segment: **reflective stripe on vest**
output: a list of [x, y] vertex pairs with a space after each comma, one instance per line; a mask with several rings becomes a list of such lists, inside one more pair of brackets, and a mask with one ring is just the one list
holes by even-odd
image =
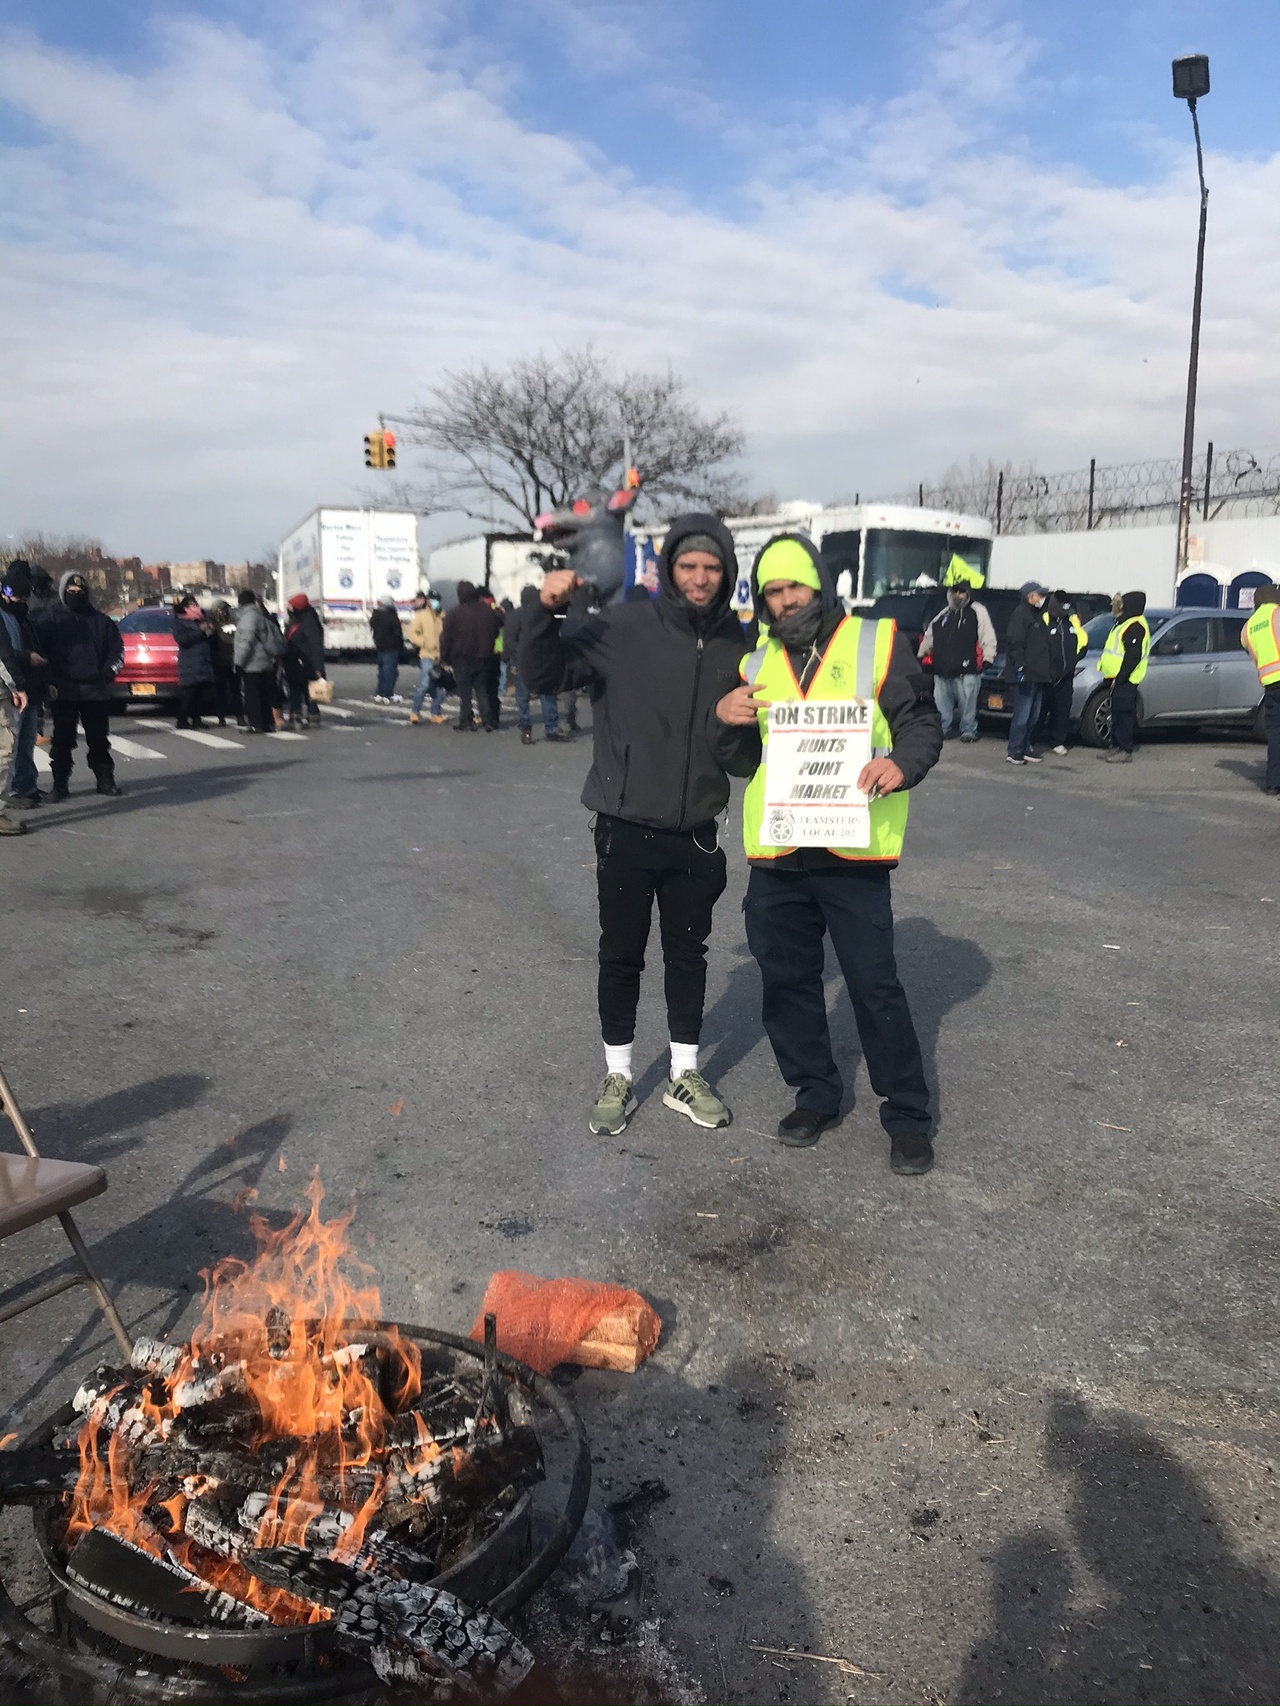
[[1124, 660], [1123, 635], [1136, 624], [1140, 626], [1143, 632], [1142, 648], [1139, 662], [1129, 678], [1135, 686], [1145, 678], [1150, 644], [1150, 628], [1144, 616], [1134, 616], [1113, 626], [1104, 645], [1098, 664], [1099, 673], [1104, 679], [1111, 680], [1118, 675]]
[[1280, 605], [1267, 603], [1257, 607], [1244, 627], [1244, 639], [1258, 672], [1260, 683], [1265, 687], [1280, 684]]
[[[892, 734], [876, 697], [887, 674], [897, 626], [892, 619], [879, 620], [845, 617], [832, 636], [808, 690], [802, 693], [784, 646], [772, 638], [744, 659], [739, 670], [744, 681], [764, 688], [771, 701], [864, 699], [872, 700], [872, 754], [883, 757], [892, 753]], [[827, 850], [847, 860], [888, 861], [901, 856], [909, 804], [905, 789], [870, 802], [871, 841], [867, 848], [834, 847]], [[765, 794], [765, 764], [763, 760], [748, 785], [743, 802], [743, 843], [748, 859], [767, 860], [783, 856], [788, 849], [761, 846]], [[768, 743], [768, 713], [762, 709], [758, 718], [765, 755]]]

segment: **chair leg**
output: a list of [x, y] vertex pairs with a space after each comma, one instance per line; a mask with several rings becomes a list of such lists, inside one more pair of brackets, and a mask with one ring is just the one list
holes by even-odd
[[131, 1359], [133, 1346], [127, 1332], [110, 1296], [92, 1265], [87, 1248], [70, 1212], [64, 1211], [59, 1214], [58, 1218], [89, 1283], [95, 1294], [99, 1305], [127, 1362]]

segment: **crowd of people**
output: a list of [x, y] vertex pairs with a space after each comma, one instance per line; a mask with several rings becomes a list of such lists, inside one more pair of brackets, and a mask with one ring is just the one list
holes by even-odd
[[[67, 799], [80, 737], [98, 795], [120, 797], [109, 730], [115, 683], [126, 658], [119, 624], [94, 605], [90, 587], [82, 574], [64, 573], [56, 588], [47, 571], [17, 558], [0, 575], [0, 776], [7, 806], [0, 814], [0, 836], [25, 833], [20, 814]], [[176, 728], [200, 730], [209, 715], [224, 727], [230, 719], [246, 735], [317, 725], [324, 696], [314, 686], [325, 679], [324, 632], [320, 617], [304, 593], [291, 598], [283, 624], [251, 590], [244, 589], [234, 610], [223, 601], [206, 613], [192, 593], [178, 596], [171, 605], [177, 652], [178, 698]], [[35, 756], [38, 745], [48, 747], [50, 788], [42, 791]]]

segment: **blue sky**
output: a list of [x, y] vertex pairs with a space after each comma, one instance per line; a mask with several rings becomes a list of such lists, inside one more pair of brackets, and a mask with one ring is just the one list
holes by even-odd
[[712, 406], [737, 412], [749, 434], [748, 479], [759, 490], [821, 498], [903, 487], [968, 457], [1011, 456], [1047, 467], [1177, 452], [1195, 214], [1188, 114], [1170, 95], [1170, 57], [1208, 51], [1215, 87], [1201, 107], [1212, 188], [1200, 437], [1270, 449], [1280, 357], [1270, 306], [1280, 279], [1280, 111], [1272, 87], [1280, 53], [1280, 6], [1257, 4], [1121, 3], [767, 0], [298, 0], [150, 5], [131, 0], [9, 0], [0, 17], [0, 292], [11, 440], [0, 476], [0, 531], [77, 528], [149, 557], [254, 556], [317, 501], [357, 501], [367, 489], [354, 449], [376, 413], [409, 405], [443, 368], [584, 340], [634, 365], [674, 365]]

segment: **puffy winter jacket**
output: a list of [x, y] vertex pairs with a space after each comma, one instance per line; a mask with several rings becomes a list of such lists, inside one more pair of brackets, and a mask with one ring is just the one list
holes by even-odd
[[403, 649], [404, 636], [399, 614], [393, 606], [379, 605], [371, 614], [369, 620], [374, 649], [380, 652], [392, 651], [399, 652]]
[[432, 661], [439, 659], [440, 639], [443, 622], [442, 614], [428, 606], [414, 611], [409, 621], [405, 637], [409, 645], [417, 649], [420, 659]]
[[[61, 600], [42, 609], [33, 622], [41, 654], [47, 658], [49, 682], [63, 701], [104, 701], [110, 698], [110, 686], [123, 664], [123, 642], [116, 622], [90, 604], [76, 611], [69, 607]], [[70, 575], [63, 575], [59, 595], [65, 592]]]
[[458, 604], [444, 616], [441, 633], [439, 659], [446, 666], [481, 664], [492, 657], [498, 637], [503, 632], [503, 615], [492, 606], [481, 601], [478, 590], [470, 582], [462, 581], [457, 586]]
[[1056, 668], [1050, 631], [1043, 619], [1043, 610], [1023, 598], [1010, 616], [1006, 637], [1005, 678], [1010, 681], [1032, 684], [1045, 684], [1054, 680]]
[[180, 686], [186, 687], [212, 683], [214, 679], [213, 650], [213, 638], [203, 630], [199, 619], [179, 616], [173, 625], [178, 647], [178, 676]]
[[[523, 599], [518, 670], [532, 694], [555, 693], [564, 688], [588, 688], [593, 706], [594, 756], [581, 800], [588, 809], [664, 830], [685, 830], [708, 823], [728, 804], [730, 781], [714, 750], [714, 705], [738, 684], [738, 667], [745, 650], [741, 626], [728, 607], [736, 569], [732, 538], [717, 517], [696, 514], [679, 517], [670, 524], [659, 563], [660, 597], [606, 607], [570, 632], [530, 589]], [[697, 611], [677, 594], [671, 578], [671, 563], [682, 538], [694, 533], [711, 534], [721, 544], [727, 568], [718, 597], [707, 611]]]
[[234, 653], [235, 667], [245, 673], [261, 673], [273, 670], [283, 650], [283, 638], [275, 625], [254, 603], [240, 606], [237, 614]]

